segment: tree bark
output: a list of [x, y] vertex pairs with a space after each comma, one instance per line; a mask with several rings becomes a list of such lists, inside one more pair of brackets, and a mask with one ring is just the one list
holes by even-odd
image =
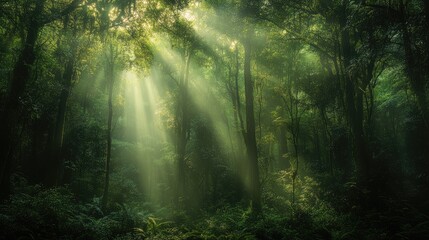
[[287, 138], [286, 136], [287, 130], [285, 125], [283, 123], [280, 127], [279, 136], [279, 158], [280, 162], [279, 165], [280, 169], [284, 170], [290, 168], [290, 163], [288, 159], [285, 156], [288, 152]]
[[108, 112], [107, 135], [107, 144], [106, 155], [105, 172], [105, 176], [104, 189], [102, 201], [102, 209], [106, 209], [108, 201], [109, 190], [110, 172], [111, 155], [112, 133], [112, 129], [113, 107], [113, 95], [114, 73], [114, 63], [115, 59], [113, 46], [111, 43], [110, 46], [108, 60], [106, 66], [106, 70], [105, 70], [108, 86]]
[[406, 10], [404, 5], [401, 1], [401, 25], [402, 35], [404, 47], [406, 72], [409, 78], [411, 84], [411, 88], [414, 93], [416, 97], [418, 106], [422, 117], [425, 124], [426, 130], [429, 134], [429, 112], [427, 106], [427, 101], [425, 88], [426, 88], [423, 76], [421, 71], [418, 66], [413, 52], [411, 38], [411, 34], [408, 29], [406, 15]]
[[328, 153], [329, 169], [330, 173], [333, 177], [334, 174], [333, 159], [333, 139], [331, 131], [329, 128], [328, 118], [326, 112], [326, 110], [324, 106], [318, 106], [319, 110], [321, 119], [323, 120], [324, 130], [326, 134], [328, 145]]
[[[422, 0], [424, 2], [424, 6], [425, 22], [426, 27], [422, 29], [429, 29], [429, 1], [427, 0]], [[429, 55], [428, 57], [429, 51], [429, 34], [426, 30], [426, 40], [425, 38], [426, 44], [426, 62], [426, 66], [429, 67]], [[426, 73], [428, 73], [427, 71]]]
[[241, 110], [241, 104], [239, 92], [239, 83], [238, 85], [239, 79], [239, 65], [240, 67], [239, 61], [238, 48], [236, 45], [235, 51], [236, 65], [234, 77], [235, 81], [235, 94], [236, 100], [235, 98], [236, 103], [236, 107], [235, 112], [238, 117], [240, 125], [240, 131], [243, 137], [243, 138], [245, 142], [247, 138], [246, 136], [246, 132], [244, 127], [244, 123]]
[[246, 135], [247, 139], [246, 144], [249, 163], [250, 182], [251, 188], [252, 212], [256, 213], [260, 213], [262, 211], [261, 198], [261, 194], [259, 178], [258, 157], [257, 145], [256, 141], [255, 130], [254, 103], [254, 96], [253, 83], [251, 73], [251, 44], [252, 36], [249, 29], [244, 44], [245, 57], [244, 62], [244, 73], [246, 104]]
[[[65, 119], [68, 99], [74, 75], [75, 67], [75, 60], [77, 48], [76, 41], [69, 41], [71, 53], [67, 56], [62, 75], [59, 68], [57, 75], [57, 79], [61, 86], [61, 91], [59, 97], [56, 119], [54, 127], [48, 140], [48, 148], [46, 169], [45, 178], [45, 184], [48, 186], [54, 186], [62, 184], [62, 181], [64, 169], [64, 161], [62, 153]], [[63, 34], [68, 32], [69, 17], [66, 17], [63, 23]], [[62, 43], [60, 38], [57, 44], [59, 50]], [[62, 60], [60, 57], [58, 61]]]
[[[68, 99], [71, 89], [72, 82], [74, 74], [75, 66], [75, 57], [73, 53], [69, 58], [65, 66], [63, 75], [61, 79], [62, 81], [62, 89], [60, 95], [55, 125], [52, 139], [50, 145], [49, 157], [49, 161], [47, 165], [48, 171], [46, 175], [46, 179], [45, 184], [48, 186], [54, 186], [62, 184], [63, 175], [64, 171], [64, 159], [62, 155], [65, 120]], [[71, 51], [75, 51], [74, 47]]]
[[24, 93], [26, 85], [31, 75], [31, 70], [36, 58], [34, 48], [37, 41], [39, 32], [41, 27], [40, 16], [44, 8], [45, 0], [36, 1], [35, 7], [32, 13], [31, 21], [27, 27], [27, 33], [23, 48], [17, 61], [13, 69], [9, 85], [9, 90], [6, 101], [4, 110], [2, 114], [0, 125], [1, 134], [0, 139], [0, 199], [6, 198], [10, 192], [10, 179], [12, 170], [14, 150], [16, 138], [15, 134], [17, 125], [19, 122], [19, 116], [22, 106], [21, 99]]
[[178, 123], [177, 150], [177, 191], [176, 204], [179, 208], [180, 204], [180, 200], [185, 196], [186, 190], [186, 180], [185, 173], [186, 167], [185, 160], [187, 141], [187, 135], [189, 130], [190, 118], [189, 120], [188, 101], [188, 92], [189, 72], [192, 50], [190, 46], [185, 52], [185, 57], [184, 66], [180, 82], [179, 83], [179, 95], [178, 118], [179, 122]]
[[354, 154], [357, 173], [359, 182], [365, 183], [370, 179], [369, 173], [371, 160], [367, 145], [367, 141], [363, 129], [363, 101], [362, 90], [356, 85], [358, 81], [356, 73], [349, 71], [350, 64], [354, 54], [354, 50], [351, 45], [349, 31], [347, 28], [347, 7], [344, 3], [342, 14], [339, 23], [341, 31], [341, 43], [344, 69], [346, 70], [344, 78], [345, 84], [345, 94], [346, 112], [353, 140]]

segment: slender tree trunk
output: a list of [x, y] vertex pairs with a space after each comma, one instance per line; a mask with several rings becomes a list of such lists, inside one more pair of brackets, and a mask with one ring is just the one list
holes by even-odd
[[[241, 110], [241, 102], [239, 92], [239, 65], [240, 67], [239, 61], [238, 48], [237, 45], [235, 49], [236, 65], [234, 77], [235, 81], [235, 94], [236, 100], [235, 98], [236, 104], [236, 113], [238, 117], [240, 125], [240, 129], [243, 136], [244, 141], [246, 141], [247, 141], [246, 132], [245, 130], [243, 118]], [[247, 144], [246, 142], [244, 143]]]
[[417, 103], [425, 124], [426, 130], [429, 134], [429, 112], [427, 106], [426, 88], [423, 76], [421, 71], [417, 63], [412, 49], [411, 34], [408, 29], [406, 15], [405, 5], [401, 2], [401, 18], [402, 38], [404, 46], [406, 71], [408, 75], [411, 84], [411, 88], [415, 95], [417, 100]]
[[[75, 63], [75, 56], [76, 55], [72, 54], [67, 61], [65, 67], [64, 72], [61, 78], [63, 87], [61, 91], [59, 100], [57, 113], [55, 126], [52, 139], [50, 144], [49, 161], [47, 168], [49, 169], [46, 175], [46, 184], [49, 186], [59, 185], [62, 184], [63, 175], [64, 171], [64, 159], [62, 155], [65, 120], [68, 99], [71, 90], [72, 80], [74, 75]], [[71, 51], [75, 51], [74, 47]]]
[[[369, 179], [370, 162], [371, 162], [370, 156], [367, 145], [367, 141], [363, 129], [363, 101], [362, 90], [356, 86], [357, 82], [355, 73], [347, 71], [344, 77], [345, 85], [345, 96], [346, 112], [351, 131], [353, 142], [355, 161], [359, 182], [366, 183]], [[344, 69], [347, 70], [350, 65], [354, 51], [351, 45], [349, 31], [346, 27], [347, 23], [347, 6], [343, 5], [344, 10], [340, 18], [341, 38], [342, 53]]]
[[43, 10], [45, 1], [44, 0], [37, 1], [34, 10], [32, 13], [32, 19], [27, 27], [27, 34], [22, 51], [13, 69], [9, 85], [9, 90], [6, 101], [4, 110], [0, 122], [0, 173], [0, 199], [6, 198], [10, 192], [10, 178], [12, 171], [14, 150], [16, 138], [15, 134], [17, 125], [19, 122], [19, 116], [21, 109], [21, 99], [26, 88], [26, 84], [30, 78], [31, 70], [36, 59], [34, 49], [41, 26], [39, 17]]
[[[296, 179], [298, 175], [299, 169], [299, 161], [298, 142], [298, 133], [292, 131], [292, 137], [294, 150], [295, 156], [295, 168], [292, 175], [292, 204], [295, 204], [295, 199], [296, 199], [295, 195], [296, 187]], [[299, 130], [299, 126], [298, 124], [298, 128]]]
[[106, 72], [105, 70], [108, 86], [108, 112], [107, 135], [107, 144], [106, 155], [105, 172], [105, 176], [104, 189], [102, 201], [102, 209], [106, 209], [108, 201], [109, 190], [110, 172], [111, 154], [112, 132], [113, 105], [113, 96], [114, 74], [114, 69], [115, 59], [113, 46], [114, 45], [110, 44], [110, 50], [106, 67]]
[[353, 142], [356, 167], [359, 181], [364, 184], [369, 178], [370, 162], [370, 158], [367, 146], [365, 135], [363, 129], [363, 103], [362, 92], [359, 90], [355, 91], [355, 88], [352, 77], [349, 77], [346, 81], [346, 100], [348, 121], [350, 125], [351, 129], [351, 133], [353, 138]]
[[333, 138], [330, 130], [329, 129], [328, 119], [326, 114], [326, 110], [325, 107], [319, 107], [320, 114], [323, 121], [324, 127], [325, 132], [327, 137], [328, 143], [328, 153], [329, 167], [330, 173], [333, 177], [334, 174], [333, 161]]
[[314, 147], [317, 154], [317, 155], [319, 162], [320, 163], [324, 162], [324, 155], [322, 151], [320, 140], [320, 135], [316, 126], [313, 126]]
[[[429, 1], [427, 0], [421, 0], [424, 2], [424, 6], [425, 22], [425, 28], [428, 29], [429, 29]], [[426, 66], [429, 67], [429, 34], [426, 30], [426, 40], [425, 38], [426, 44], [426, 58], [427, 56], [426, 62], [427, 60]], [[426, 70], [427, 75], [428, 74], [428, 70]]]
[[261, 141], [262, 139], [262, 111], [263, 93], [263, 86], [262, 79], [261, 81], [258, 85], [257, 90], [258, 95], [259, 95], [257, 99], [258, 99], [258, 127], [259, 133], [258, 140]]
[[259, 178], [258, 157], [257, 145], [256, 141], [255, 130], [254, 102], [254, 96], [253, 83], [251, 73], [251, 34], [249, 29], [244, 45], [245, 52], [244, 69], [245, 92], [246, 100], [246, 131], [247, 139], [246, 143], [247, 149], [247, 153], [249, 160], [249, 168], [251, 189], [252, 209], [253, 213], [259, 213], [262, 211], [261, 200], [261, 194]]
[[288, 153], [287, 136], [286, 138], [287, 131], [286, 127], [283, 123], [280, 127], [279, 136], [279, 156], [280, 164], [279, 162], [280, 169], [286, 169], [290, 168], [290, 164], [289, 160], [288, 160], [285, 155]]
[[247, 140], [243, 117], [241, 108], [242, 106], [240, 95], [239, 80], [239, 72], [240, 68], [239, 55], [238, 47], [236, 44], [235, 51], [235, 57], [234, 86], [233, 90], [235, 91], [233, 95], [234, 99], [232, 100], [234, 104], [234, 114], [236, 125], [238, 129], [237, 134], [237, 139], [239, 139], [237, 145], [238, 146], [237, 153], [237, 172], [244, 171], [241, 169], [245, 169], [246, 163], [242, 157], [245, 154], [244, 149], [247, 144]]
[[[233, 124], [235, 128], [233, 132], [235, 139], [240, 140], [243, 135], [244, 137], [244, 132], [241, 114], [239, 110], [240, 99], [239, 101], [238, 96], [238, 71], [239, 67], [238, 60], [238, 56], [237, 56], [236, 64], [236, 68], [234, 72], [230, 66], [229, 69], [229, 81], [226, 86], [228, 90], [230, 99], [232, 104], [233, 115], [234, 119], [233, 120]], [[236, 147], [233, 152], [234, 160], [234, 170], [238, 173], [240, 168], [239, 167], [241, 151], [243, 148], [241, 140], [236, 142]], [[231, 145], [234, 146], [232, 139], [234, 138], [230, 135], [231, 141]]]
[[370, 156], [366, 137], [363, 126], [363, 94], [360, 89], [356, 91], [356, 105], [355, 122], [353, 123], [352, 130], [357, 150], [357, 158], [358, 160], [357, 165], [357, 169], [361, 176], [364, 181], [368, 180], [371, 176], [370, 170]]
[[[230, 86], [230, 98], [232, 103], [234, 119], [233, 118], [233, 123], [234, 129], [231, 129], [230, 125], [228, 124], [228, 130], [229, 134], [231, 147], [233, 155], [234, 160], [234, 164], [233, 168], [236, 173], [238, 174], [239, 172], [240, 150], [243, 149], [241, 140], [236, 142], [235, 144], [233, 140], [234, 139], [240, 140], [242, 135], [240, 134], [241, 130], [238, 129], [240, 125], [238, 118], [237, 105], [235, 93], [235, 87]], [[233, 132], [233, 135], [231, 135], [231, 132]], [[227, 124], [228, 120], [226, 120]], [[233, 146], [236, 145], [236, 147]]]
[[176, 205], [180, 207], [180, 200], [185, 196], [186, 192], [186, 182], [185, 171], [186, 167], [185, 160], [187, 141], [187, 137], [190, 123], [188, 107], [188, 91], [189, 71], [192, 51], [189, 47], [185, 54], [185, 59], [184, 66], [180, 82], [179, 84], [180, 98], [178, 109], [179, 119], [178, 133], [177, 144], [177, 183], [178, 185], [177, 190]]

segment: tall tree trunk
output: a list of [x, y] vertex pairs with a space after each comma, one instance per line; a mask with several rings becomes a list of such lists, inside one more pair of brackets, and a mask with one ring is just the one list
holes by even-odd
[[344, 76], [345, 86], [345, 95], [346, 113], [351, 131], [351, 133], [353, 140], [354, 155], [356, 168], [359, 182], [366, 184], [369, 179], [370, 162], [371, 162], [370, 156], [367, 145], [367, 141], [363, 129], [363, 101], [362, 90], [356, 85], [358, 81], [355, 73], [348, 70], [349, 67], [354, 54], [354, 49], [352, 49], [349, 31], [347, 28], [347, 5], [344, 3], [342, 14], [340, 17], [341, 39], [342, 52], [344, 69], [346, 70], [346, 75]]
[[[235, 85], [233, 87], [231, 82], [231, 85], [228, 86], [229, 90], [230, 99], [232, 104], [233, 110], [233, 123], [234, 129], [231, 130], [231, 129], [228, 123], [229, 132], [233, 131], [233, 135], [229, 134], [230, 136], [231, 145], [233, 149], [234, 166], [233, 167], [234, 171], [238, 174], [240, 169], [240, 165], [241, 161], [240, 162], [241, 150], [245, 148], [243, 148], [243, 143], [241, 142], [243, 130], [242, 129], [239, 121], [237, 101]], [[234, 143], [233, 139], [237, 139], [239, 141], [235, 142]], [[229, 122], [226, 119], [227, 123]]]
[[236, 46], [235, 51], [236, 65], [234, 77], [235, 81], [235, 94], [236, 100], [235, 98], [236, 104], [236, 108], [235, 112], [238, 117], [240, 125], [240, 131], [243, 137], [244, 141], [246, 141], [247, 137], [246, 136], [246, 132], [244, 127], [244, 123], [241, 110], [241, 103], [239, 91], [239, 68], [240, 66], [239, 61], [238, 46]]
[[256, 213], [260, 213], [262, 211], [261, 200], [261, 192], [259, 179], [258, 156], [257, 146], [255, 132], [254, 102], [254, 96], [253, 83], [251, 73], [251, 54], [252, 46], [251, 48], [252, 35], [248, 29], [247, 38], [244, 43], [244, 51], [245, 56], [244, 63], [244, 74], [246, 105], [246, 133], [247, 141], [246, 139], [247, 154], [249, 161], [249, 169], [251, 190], [252, 208], [252, 212]]
[[411, 88], [415, 95], [417, 100], [417, 103], [425, 124], [426, 130], [429, 134], [429, 112], [427, 106], [426, 87], [422, 73], [416, 61], [413, 51], [412, 47], [411, 34], [408, 29], [407, 22], [406, 14], [406, 10], [404, 5], [401, 0], [400, 8], [401, 6], [401, 26], [403, 42], [404, 46], [406, 71], [409, 78], [411, 84]]
[[354, 115], [355, 117], [354, 122], [352, 119], [352, 132], [354, 139], [356, 151], [356, 156], [358, 160], [357, 163], [357, 169], [359, 174], [361, 178], [364, 182], [368, 180], [371, 176], [370, 169], [370, 159], [369, 150], [367, 144], [367, 139], [363, 127], [363, 93], [359, 88], [356, 92], [356, 111]]
[[[412, 92], [414, 93], [417, 102], [417, 106], [423, 121], [424, 126], [419, 130], [424, 131], [423, 148], [429, 149], [429, 109], [427, 103], [427, 93], [426, 89], [427, 87], [428, 67], [429, 61], [428, 56], [428, 52], [419, 53], [414, 50], [413, 43], [413, 30], [408, 27], [407, 6], [401, 1], [400, 5], [402, 38], [405, 56], [405, 69], [408, 76]], [[429, 1], [426, 0], [424, 4], [425, 18], [426, 21], [423, 25], [429, 26]], [[429, 35], [426, 27], [426, 35], [424, 40], [426, 40], [426, 50], [429, 51]], [[418, 170], [421, 173], [428, 175], [429, 173], [429, 169], [424, 167]], [[427, 54], [421, 59], [419, 58], [419, 54]], [[420, 62], [426, 60], [427, 62]]]
[[17, 61], [13, 69], [9, 85], [9, 90], [0, 123], [1, 136], [0, 137], [0, 199], [6, 198], [10, 192], [10, 179], [13, 163], [14, 148], [17, 140], [15, 135], [17, 126], [19, 122], [19, 115], [22, 107], [20, 101], [25, 90], [26, 84], [29, 80], [32, 68], [36, 58], [34, 48], [37, 41], [39, 32], [41, 27], [40, 16], [43, 10], [45, 2], [44, 0], [37, 1], [27, 28], [27, 33], [23, 48]]
[[[299, 151], [298, 147], [299, 135], [299, 124], [298, 122], [296, 126], [292, 121], [293, 129], [295, 129], [291, 132], [292, 134], [292, 140], [294, 149], [295, 161], [295, 168], [292, 175], [292, 204], [295, 204], [296, 194], [295, 196], [296, 188], [296, 179], [298, 175], [299, 169]], [[295, 119], [295, 121], [300, 121], [297, 119]]]
[[426, 25], [429, 26], [429, 1], [425, 0], [422, 0], [424, 4], [424, 9], [425, 15]]
[[236, 162], [236, 172], [239, 173], [247, 163], [241, 158], [244, 154], [244, 147], [243, 142], [245, 145], [246, 139], [246, 131], [244, 126], [244, 122], [241, 107], [242, 105], [240, 97], [239, 80], [239, 71], [240, 67], [238, 47], [237, 45], [235, 48], [235, 59], [234, 80], [234, 85], [232, 88], [231, 98], [233, 104], [234, 112], [234, 119], [237, 130], [236, 133], [236, 139], [238, 140], [237, 144], [236, 157], [237, 155]]
[[189, 71], [192, 51], [191, 47], [185, 51], [185, 57], [184, 66], [181, 78], [179, 83], [180, 99], [178, 109], [178, 114], [179, 121], [177, 143], [177, 190], [176, 205], [180, 207], [180, 200], [185, 196], [186, 192], [186, 177], [185, 171], [186, 167], [185, 160], [187, 141], [187, 137], [190, 123], [188, 107], [188, 91]]
[[[53, 186], [62, 184], [62, 180], [64, 171], [64, 159], [62, 155], [63, 141], [65, 121], [66, 112], [67, 108], [67, 104], [70, 92], [74, 73], [75, 65], [75, 57], [73, 53], [67, 61], [65, 67], [64, 72], [61, 78], [62, 82], [62, 88], [59, 101], [55, 125], [52, 139], [50, 144], [49, 161], [47, 165], [48, 171], [46, 175], [46, 180], [45, 184], [48, 186]], [[71, 51], [75, 51], [74, 47]]]
[[[64, 165], [64, 161], [62, 155], [62, 150], [64, 130], [66, 110], [68, 98], [74, 72], [75, 58], [75, 52], [77, 48], [73, 42], [70, 44], [71, 53], [66, 60], [62, 75], [58, 69], [57, 77], [58, 81], [62, 87], [59, 98], [57, 113], [55, 124], [48, 141], [47, 163], [45, 177], [45, 183], [48, 187], [62, 184], [62, 180]], [[68, 32], [69, 17], [66, 17], [63, 23], [63, 34]], [[57, 43], [58, 50], [62, 43], [61, 36]], [[60, 62], [62, 59], [58, 59]]]
[[[421, 0], [424, 2], [424, 6], [425, 22], [425, 28], [422, 29], [429, 29], [429, 1], [427, 0]], [[426, 45], [426, 66], [429, 67], [429, 34], [426, 30], [426, 39], [425, 37]], [[428, 70], [426, 70], [427, 75], [428, 74]]]
[[111, 43], [110, 46], [108, 60], [106, 66], [106, 70], [105, 70], [108, 86], [108, 112], [107, 135], [107, 144], [106, 155], [105, 172], [105, 176], [104, 189], [102, 201], [102, 209], [106, 209], [108, 201], [109, 190], [110, 172], [111, 154], [112, 132], [113, 105], [113, 96], [114, 74], [114, 69], [115, 59], [113, 46]]
[[328, 154], [329, 170], [331, 175], [335, 174], [334, 173], [333, 160], [333, 138], [331, 132], [329, 128], [328, 118], [326, 112], [326, 110], [324, 106], [320, 106], [319, 108], [321, 119], [322, 117], [324, 127], [324, 131], [326, 134], [328, 145]]

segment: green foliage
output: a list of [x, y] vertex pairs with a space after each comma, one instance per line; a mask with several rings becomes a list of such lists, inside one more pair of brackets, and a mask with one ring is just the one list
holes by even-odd
[[[265, 193], [263, 215], [256, 216], [251, 213], [250, 209], [239, 204], [235, 205], [224, 204], [221, 208], [211, 211], [202, 211], [191, 215], [184, 212], [128, 200], [126, 204], [112, 206], [109, 212], [102, 212], [98, 200], [86, 203], [77, 202], [71, 192], [66, 188], [44, 189], [39, 186], [32, 186], [21, 185], [19, 193], [12, 195], [11, 199], [0, 206], [0, 239], [34, 238], [39, 239], [117, 239], [125, 240], [138, 239], [325, 239], [390, 239], [394, 238], [417, 239], [429, 233], [427, 225], [429, 218], [407, 202], [401, 203], [385, 199], [386, 210], [381, 212], [377, 211], [370, 211], [363, 216], [357, 217], [350, 213], [341, 213], [330, 204], [326, 196], [318, 198], [312, 191], [317, 192], [318, 185], [311, 179], [305, 179], [299, 185], [302, 196], [296, 204], [292, 205], [288, 200], [278, 199], [275, 206], [271, 194]], [[288, 182], [283, 180], [286, 173], [278, 173], [276, 182], [283, 186], [278, 193], [284, 192], [284, 196], [288, 196]]]
[[101, 211], [97, 202], [84, 204], [76, 202], [73, 196], [67, 188], [60, 188], [45, 190], [38, 186], [26, 188], [25, 192], [13, 195], [7, 203], [1, 205], [0, 225], [1, 230], [0, 239], [17, 239], [21, 238], [26, 239], [30, 238], [41, 239], [110, 239], [114, 236], [125, 235], [132, 231], [133, 227], [140, 224], [139, 212], [125, 205], [117, 207], [113, 212], [106, 214]]
[[[429, 235], [428, 201], [429, 183], [428, 91], [429, 73], [429, 6], [426, 1], [416, 0], [403, 1], [261, 0], [144, 0], [60, 0], [1, 0], [0, 8], [0, 198], [0, 239], [420, 239]], [[108, 77], [116, 78], [113, 90], [113, 137], [109, 182], [105, 180], [108, 97], [106, 85]], [[262, 183], [262, 213], [258, 215], [249, 209], [249, 199], [256, 199], [249, 189], [256, 189], [252, 177]], [[256, 179], [256, 170], [251, 175], [246, 150], [257, 153], [260, 179]], [[249, 101], [243, 85], [244, 65], [248, 82], [254, 84], [254, 98]], [[105, 183], [109, 183], [108, 203], [106, 209], [99, 207]], [[257, 139], [256, 149], [249, 149], [248, 134], [255, 130]], [[253, 100], [255, 123], [246, 115]], [[106, 62], [115, 71], [114, 77], [106, 75]], [[51, 177], [57, 179], [41, 187]], [[178, 178], [184, 189], [178, 190]], [[13, 194], [8, 197], [9, 183]]]

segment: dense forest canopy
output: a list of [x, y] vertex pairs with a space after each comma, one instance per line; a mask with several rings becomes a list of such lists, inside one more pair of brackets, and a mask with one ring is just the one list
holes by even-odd
[[428, 239], [429, 233], [429, 106], [428, 100], [429, 62], [429, 0], [109, 0], [1, 0], [0, 5], [0, 239]]

